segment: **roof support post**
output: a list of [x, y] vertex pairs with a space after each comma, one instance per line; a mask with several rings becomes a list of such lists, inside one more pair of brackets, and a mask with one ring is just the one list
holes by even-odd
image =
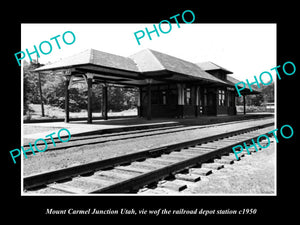
[[141, 117], [142, 116], [141, 112], [141, 108], [142, 96], [142, 88], [140, 87], [138, 88], [138, 92], [137, 105], [138, 117]]
[[245, 116], [246, 112], [246, 102], [245, 95], [243, 95], [243, 113]]
[[152, 119], [151, 110], [151, 87], [152, 79], [146, 79], [147, 85], [148, 83], [147, 88], [147, 120], [151, 120]]
[[92, 123], [92, 85], [93, 75], [89, 73], [86, 74], [87, 78], [87, 84], [88, 92], [87, 90], [88, 94], [88, 108], [87, 106], [88, 114], [87, 123], [90, 124]]
[[108, 104], [107, 89], [107, 85], [105, 82], [102, 87], [102, 116], [104, 120], [107, 120], [108, 118]]
[[183, 84], [177, 84], [178, 92], [178, 105], [184, 105], [184, 89]]
[[177, 86], [178, 90], [178, 115], [176, 115], [180, 118], [183, 118], [184, 116], [184, 84], [179, 84], [178, 82]]
[[64, 76], [65, 80], [64, 79], [65, 93], [65, 116], [64, 121], [65, 123], [69, 123], [69, 90], [70, 76]]
[[199, 111], [199, 100], [200, 96], [199, 91], [199, 86], [195, 86], [195, 90], [194, 88], [195, 92], [195, 117], [198, 117]]

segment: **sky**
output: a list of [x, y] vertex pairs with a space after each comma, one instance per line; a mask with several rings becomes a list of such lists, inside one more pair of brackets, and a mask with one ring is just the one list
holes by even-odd
[[[275, 77], [275, 71], [271, 72], [270, 69], [276, 66], [276, 24], [268, 23], [270, 24], [215, 24], [211, 23], [207, 24], [196, 23], [186, 24], [182, 22], [179, 29], [176, 23], [172, 23], [172, 28], [170, 32], [166, 34], [159, 32], [159, 38], [155, 32], [151, 34], [152, 40], [148, 38], [147, 33], [141, 40], [139, 46], [134, 35], [135, 32], [142, 30], [146, 33], [145, 28], [147, 27], [149, 31], [153, 30], [153, 24], [158, 28], [158, 23], [138, 24], [73, 24], [21, 24], [21, 51], [25, 52], [26, 48], [30, 52], [34, 51], [34, 45], [38, 48], [39, 44], [44, 41], [49, 41], [52, 45], [52, 52], [47, 55], [40, 54], [39, 62], [45, 64], [49, 62], [54, 62], [62, 58], [76, 54], [86, 49], [91, 48], [109, 53], [127, 57], [143, 49], [148, 48], [180, 58], [194, 63], [208, 61], [213, 62], [233, 72], [232, 76], [242, 81], [249, 79], [249, 81], [254, 81], [254, 75], [258, 76], [264, 71], [270, 71]], [[62, 35], [67, 31], [72, 31], [75, 35], [76, 39], [74, 43], [70, 45], [66, 45], [62, 39]], [[57, 39], [62, 49], [58, 49], [55, 40], [49, 39], [58, 35], [61, 36]], [[162, 30], [166, 31], [169, 28], [167, 24], [163, 24]], [[43, 45], [44, 51], [47, 51], [47, 44]], [[29, 61], [28, 55], [24, 60]], [[33, 53], [32, 58], [37, 59]], [[70, 40], [72, 37], [66, 35]]]

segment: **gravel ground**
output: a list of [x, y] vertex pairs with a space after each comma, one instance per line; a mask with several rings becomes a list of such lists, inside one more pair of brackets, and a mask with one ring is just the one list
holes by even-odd
[[181, 192], [181, 194], [275, 194], [275, 170], [276, 172], [275, 163], [276, 158], [275, 155], [275, 146], [276, 142], [274, 138], [270, 139], [274, 141], [269, 147], [260, 151], [244, 157], [239, 161], [235, 161], [235, 163], [231, 165], [225, 165], [225, 168], [218, 170], [214, 170], [212, 174], [206, 177], [194, 185], [189, 185], [188, 188]]
[[[164, 145], [186, 141], [219, 133], [228, 132], [237, 129], [241, 129], [245, 127], [253, 126], [255, 124], [261, 124], [261, 120], [255, 121], [207, 128], [203, 129], [178, 132], [171, 134], [165, 134], [139, 138], [102, 143], [70, 148], [56, 151], [47, 151], [40, 153], [36, 153], [36, 155], [28, 155], [28, 158], [23, 157], [23, 173], [25, 176], [36, 173], [68, 167], [73, 165], [77, 165], [100, 160], [139, 151], [150, 148], [158, 147]], [[274, 121], [274, 119], [264, 119], [264, 121]], [[59, 146], [60, 142], [56, 144]]]
[[[47, 127], [39, 126], [35, 126], [24, 124], [23, 127], [23, 135], [32, 134], [37, 133], [44, 132], [48, 131], [49, 133], [49, 134], [53, 132], [53, 130], [59, 130], [64, 127], [60, 126], [62, 127]], [[35, 141], [36, 140], [28, 140], [30, 141], [25, 141], [26, 144], [30, 142], [31, 142], [31, 143]]]
[[[225, 164], [223, 169], [219, 170], [213, 170], [213, 173], [208, 176], [201, 176], [201, 180], [195, 183], [176, 180], [177, 183], [186, 184], [187, 188], [180, 192], [178, 192], [163, 188], [154, 188], [150, 193], [144, 192], [138, 193], [142, 195], [157, 195], [155, 194], [164, 195], [228, 195], [226, 194], [235, 195], [272, 195], [276, 194], [275, 185], [276, 185], [275, 180], [276, 162], [275, 145], [276, 143], [274, 138], [270, 138], [272, 142], [268, 148], [259, 151], [241, 158], [241, 160], [229, 165]], [[64, 194], [66, 193], [48, 188], [47, 188], [36, 191], [29, 191], [28, 194]]]

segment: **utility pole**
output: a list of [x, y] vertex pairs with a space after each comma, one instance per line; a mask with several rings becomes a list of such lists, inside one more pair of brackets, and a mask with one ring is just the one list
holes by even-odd
[[[44, 111], [43, 98], [41, 84], [40, 72], [38, 72], [38, 83], [40, 95], [41, 109], [42, 113], [42, 117], [43, 117], [45, 116]], [[37, 68], [41, 66], [39, 64], [38, 61], [38, 56], [37, 58]]]

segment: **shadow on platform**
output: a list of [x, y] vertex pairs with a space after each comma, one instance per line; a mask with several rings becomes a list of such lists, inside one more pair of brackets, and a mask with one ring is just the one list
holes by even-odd
[[[221, 123], [235, 121], [251, 119], [258, 119], [268, 117], [274, 117], [274, 114], [270, 113], [254, 113], [250, 114], [245, 114], [247, 115], [242, 114], [233, 116], [205, 116], [194, 118], [196, 117], [178, 118], [155, 118], [151, 120], [147, 120], [146, 118], [133, 117], [129, 117], [109, 118], [108, 120], [98, 119], [93, 119], [93, 123], [88, 125], [121, 125], [123, 126], [130, 125], [156, 124], [169, 123], [174, 123], [182, 125], [203, 125], [217, 123]], [[79, 121], [72, 121], [69, 123], [76, 124], [87, 124], [86, 120]]]
[[94, 119], [92, 124], [88, 124], [86, 120], [76, 121], [72, 121], [68, 123], [60, 122], [50, 122], [28, 123], [23, 123], [23, 140], [28, 142], [29, 141], [34, 141], [39, 138], [43, 138], [47, 135], [53, 132], [57, 133], [62, 127], [68, 129], [72, 136], [99, 135], [137, 130], [153, 129], [166, 127], [181, 126], [189, 126], [217, 124], [229, 122], [239, 121], [252, 119], [273, 118], [274, 114], [269, 113], [252, 114], [229, 116], [208, 116], [188, 118], [160, 118], [149, 120], [145, 118], [131, 117], [116, 118], [107, 120], [96, 120]]

